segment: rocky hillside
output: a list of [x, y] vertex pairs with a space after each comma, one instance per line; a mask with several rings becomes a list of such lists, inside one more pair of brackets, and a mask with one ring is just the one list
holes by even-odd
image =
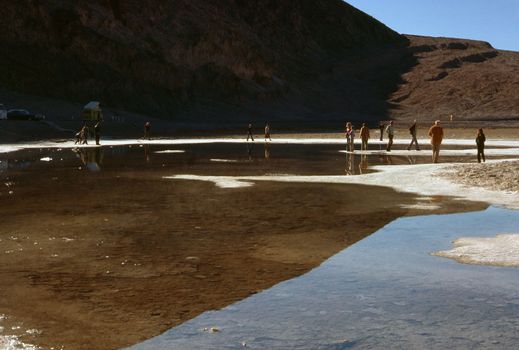
[[421, 37], [417, 36], [407, 36], [410, 41], [409, 50], [416, 58], [417, 64], [402, 76], [402, 83], [389, 99], [392, 104], [392, 115], [406, 119], [427, 119], [446, 118], [452, 114], [456, 120], [487, 120], [502, 121], [519, 120], [519, 53], [494, 49], [489, 43], [462, 39]]
[[4, 54], [0, 56], [0, 87], [4, 89], [80, 102], [96, 99], [111, 107], [143, 113], [173, 120], [245, 120], [249, 118], [298, 118], [343, 119], [345, 115], [384, 115], [387, 111], [386, 98], [396, 89], [399, 78], [414, 63], [413, 58], [402, 49], [407, 40], [377, 21], [340, 0], [273, 0], [148, 0], [144, 1], [96, 0], [87, 1], [25, 0], [12, 1], [0, 0], [0, 41]]

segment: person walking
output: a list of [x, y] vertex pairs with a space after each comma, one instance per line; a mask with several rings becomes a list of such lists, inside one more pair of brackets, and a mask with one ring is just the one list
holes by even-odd
[[265, 124], [265, 141], [267, 141], [267, 137], [271, 142], [272, 140], [271, 141], [270, 130], [270, 126], [268, 122], [266, 123]]
[[151, 124], [148, 120], [144, 125], [144, 139], [150, 139], [150, 134]]
[[407, 149], [409, 151], [413, 145], [414, 144], [415, 144], [416, 150], [419, 151], [420, 151], [420, 149], [418, 143], [416, 133], [417, 135], [416, 126], [417, 123], [416, 118], [413, 123], [409, 129], [410, 134], [412, 139]]
[[100, 145], [100, 141], [101, 127], [101, 121], [99, 121], [95, 124], [94, 128], [94, 132], [96, 143], [96, 145]]
[[87, 125], [85, 124], [81, 130], [81, 144], [85, 144], [88, 145], [88, 141], [89, 129]]
[[252, 131], [252, 125], [250, 122], [248, 125], [247, 141], [248, 141], [250, 137], [253, 142], [254, 140], [254, 139]]
[[380, 137], [380, 141], [383, 141], [383, 135], [385, 127], [385, 125], [383, 121], [380, 121], [379, 123]]
[[440, 125], [440, 121], [436, 120], [434, 124], [429, 130], [428, 134], [430, 138], [432, 147], [432, 159], [433, 163], [438, 163], [440, 148], [443, 139], [443, 135], [444, 135], [443, 129]]
[[387, 152], [391, 152], [391, 148], [393, 144], [393, 140], [395, 131], [394, 130], [393, 121], [391, 120], [387, 126], [385, 131], [388, 137], [388, 141], [386, 150]]
[[481, 163], [481, 159], [484, 163], [485, 161], [484, 148], [485, 146], [486, 138], [482, 128], [479, 128], [477, 134], [476, 138], [477, 152], [477, 157], [478, 163]]
[[347, 147], [350, 152], [354, 152], [355, 149], [354, 144], [355, 132], [353, 128], [353, 126], [351, 122], [347, 122], [346, 127], [346, 133]]
[[368, 141], [370, 137], [370, 131], [368, 127], [367, 127], [365, 123], [363, 123], [361, 129], [360, 128], [361, 146], [361, 150], [365, 151], [366, 150], [368, 149]]

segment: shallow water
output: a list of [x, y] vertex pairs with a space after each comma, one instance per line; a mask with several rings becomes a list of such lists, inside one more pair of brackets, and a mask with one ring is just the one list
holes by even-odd
[[[498, 233], [516, 232], [519, 224], [519, 212], [491, 207], [485, 211], [460, 214], [409, 217], [397, 219], [374, 234], [329, 259], [318, 268], [300, 277], [279, 284], [272, 288], [219, 311], [207, 312], [157, 337], [128, 349], [137, 350], [160, 349], [239, 349], [245, 347], [253, 349], [377, 349], [383, 348], [472, 349], [513, 349], [519, 344], [519, 317], [519, 269], [510, 268], [463, 265], [447, 259], [431, 256], [432, 252], [449, 248], [453, 239], [462, 236], [493, 236]], [[214, 326], [219, 332], [210, 332]]]
[[[413, 152], [408, 155], [374, 154], [365, 155], [358, 152], [354, 154], [344, 153], [344, 145], [328, 144], [307, 145], [250, 143], [246, 144], [219, 144], [107, 146], [98, 148], [58, 149], [30, 149], [0, 154], [0, 177], [21, 172], [65, 170], [73, 172], [84, 171], [96, 172], [103, 171], [119, 172], [129, 170], [165, 170], [170, 174], [185, 173], [200, 175], [255, 175], [278, 174], [309, 175], [357, 175], [373, 172], [372, 167], [378, 165], [395, 165], [431, 163], [430, 151], [424, 150], [420, 153]], [[440, 159], [444, 162], [475, 162], [475, 156], [446, 155]], [[371, 145], [370, 150], [375, 151], [384, 150], [381, 145]], [[402, 145], [394, 146], [395, 151], [405, 149]], [[505, 156], [489, 156], [488, 159], [497, 159]], [[448, 149], [455, 149], [461, 146], [452, 146]]]

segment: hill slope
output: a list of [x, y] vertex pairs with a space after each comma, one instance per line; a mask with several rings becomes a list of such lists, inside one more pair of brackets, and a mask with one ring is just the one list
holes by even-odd
[[165, 1], [161, 0], [133, 1], [105, 0], [81, 1], [21, 0], [16, 2], [0, 0], [0, 43], [8, 54], [0, 56], [0, 86], [6, 89], [80, 102], [96, 98], [112, 107], [165, 117], [171, 119], [243, 118], [243, 113], [252, 111], [280, 118], [308, 117], [337, 118], [346, 114], [384, 114], [387, 109], [386, 97], [395, 89], [399, 76], [412, 63], [402, 59], [401, 48], [406, 39], [372, 18], [339, 0], [296, 1], [192, 0]]
[[402, 76], [403, 82], [391, 96], [390, 101], [393, 105], [392, 115], [403, 119], [431, 119], [453, 115], [458, 120], [519, 120], [519, 53], [494, 49], [490, 44], [485, 42], [461, 39], [407, 36], [410, 41], [409, 50], [416, 58], [417, 64], [408, 72]]

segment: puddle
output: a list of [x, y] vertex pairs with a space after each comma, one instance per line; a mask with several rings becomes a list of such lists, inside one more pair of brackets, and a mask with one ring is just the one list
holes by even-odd
[[[241, 349], [245, 346], [251, 349], [311, 349], [388, 348], [467, 349], [471, 348], [511, 349], [517, 347], [519, 322], [519, 268], [510, 268], [466, 265], [431, 255], [431, 252], [449, 248], [452, 240], [460, 236], [487, 237], [503, 231], [513, 231], [519, 224], [519, 212], [491, 207], [485, 211], [461, 214], [421, 216], [397, 219], [374, 234], [331, 258], [314, 270], [300, 277], [278, 284], [272, 288], [219, 311], [207, 312], [198, 317], [145, 342], [128, 348], [132, 350], [187, 349]], [[203, 331], [212, 327], [219, 329], [218, 333], [210, 334]]]

